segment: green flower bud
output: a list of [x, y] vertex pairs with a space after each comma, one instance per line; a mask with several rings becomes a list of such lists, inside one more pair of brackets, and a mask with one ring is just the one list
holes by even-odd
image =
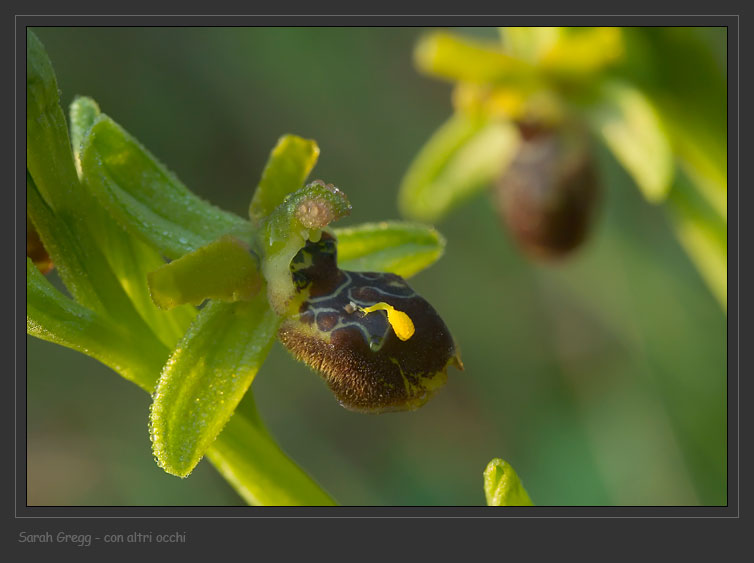
[[401, 276], [389, 273], [353, 272], [337, 269], [336, 238], [325, 231], [317, 242], [309, 241], [294, 258], [290, 265], [294, 286], [303, 299], [297, 311], [284, 320], [279, 330], [280, 340], [295, 357], [320, 372], [342, 406], [353, 411], [374, 413], [416, 409], [425, 403], [447, 380], [447, 368], [450, 363], [463, 370], [459, 354], [449, 330], [432, 306], [412, 289]]
[[526, 254], [534, 258], [557, 258], [566, 255], [580, 245], [587, 235], [591, 226], [600, 191], [599, 181], [588, 149], [585, 135], [575, 129], [564, 127], [555, 130], [531, 124], [519, 124], [522, 140], [516, 156], [497, 183], [497, 198], [499, 213], [518, 244]]

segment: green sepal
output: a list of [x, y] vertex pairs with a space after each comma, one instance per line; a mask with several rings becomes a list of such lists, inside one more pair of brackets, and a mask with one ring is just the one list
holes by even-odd
[[495, 458], [489, 462], [483, 473], [485, 495], [488, 506], [533, 506], [533, 503], [515, 471], [510, 464], [499, 458]]
[[514, 155], [519, 143], [519, 136], [514, 126], [506, 121], [489, 121], [480, 117], [472, 117], [457, 113], [437, 130], [412, 162], [401, 183], [398, 202], [402, 214], [415, 220], [431, 222], [439, 221], [450, 211], [480, 191], [490, 186], [493, 181], [502, 174]]
[[646, 199], [654, 204], [665, 200], [672, 184], [674, 169], [673, 153], [669, 140], [658, 115], [648, 98], [636, 88], [625, 83], [613, 81], [603, 84], [599, 94], [600, 102], [586, 108], [587, 118], [591, 126], [633, 178]]
[[166, 472], [183, 477], [189, 474], [207, 451], [229, 419], [254, 378], [275, 339], [279, 318], [269, 309], [264, 293], [249, 301], [241, 301], [233, 303], [211, 302], [203, 308], [170, 357], [161, 374], [150, 413], [150, 431], [154, 454], [158, 463]]
[[93, 357], [144, 389], [151, 392], [157, 380], [157, 372], [151, 367], [163, 363], [170, 350], [154, 341], [149, 332], [133, 331], [123, 325], [113, 322], [99, 313], [82, 306], [60, 293], [38, 270], [31, 260], [27, 258], [27, 333], [38, 338], [64, 346]]
[[419, 39], [414, 51], [414, 63], [420, 71], [446, 80], [486, 84], [531, 85], [540, 82], [537, 69], [525, 61], [513, 57], [503, 51], [498, 43], [485, 43], [468, 39], [446, 32], [436, 32]]
[[317, 162], [320, 151], [315, 141], [288, 134], [281, 137], [269, 156], [268, 160], [249, 207], [249, 216], [257, 225], [278, 206], [282, 203], [287, 195], [302, 188], [307, 177]]
[[231, 213], [225, 212], [207, 203], [192, 193], [137, 141], [106, 115], [100, 114], [84, 139], [81, 157], [83, 180], [101, 203], [129, 233], [143, 240], [170, 258], [176, 258], [207, 244], [225, 234], [231, 234], [250, 240], [251, 224]]
[[600, 27], [570, 28], [566, 27], [556, 34], [555, 41], [539, 53], [538, 64], [544, 73], [558, 80], [566, 80], [570, 82], [577, 80], [588, 81], [593, 79], [594, 74], [600, 72], [606, 67], [617, 62], [624, 53], [624, 46], [622, 38], [621, 29], [617, 27]]
[[389, 272], [408, 278], [433, 264], [443, 255], [446, 242], [443, 236], [434, 228], [424, 225], [406, 222], [391, 221], [385, 222], [361, 224], [355, 227], [332, 229], [337, 238], [338, 266], [344, 270], [359, 271]]
[[535, 65], [542, 56], [545, 53], [553, 47], [563, 33], [563, 27], [503, 27], [498, 29], [506, 52], [513, 56], [527, 61]]
[[257, 294], [262, 284], [262, 279], [258, 269], [257, 261], [243, 242], [233, 236], [227, 235], [150, 272], [147, 276], [150, 295], [155, 304], [162, 309], [170, 309], [183, 304], [199, 305], [207, 299], [216, 299], [230, 302], [250, 299]]

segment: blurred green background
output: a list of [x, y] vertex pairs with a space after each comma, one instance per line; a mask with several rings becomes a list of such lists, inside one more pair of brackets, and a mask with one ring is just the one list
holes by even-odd
[[[513, 464], [536, 505], [723, 505], [727, 503], [726, 317], [675, 238], [664, 209], [648, 204], [607, 150], [594, 146], [605, 189], [600, 216], [588, 244], [570, 260], [556, 267], [531, 264], [520, 255], [502, 228], [490, 197], [476, 198], [437, 227], [449, 239], [445, 256], [411, 283], [441, 313], [462, 349], [466, 372], [450, 371], [448, 385], [417, 412], [370, 416], [350, 412], [339, 407], [321, 379], [276, 344], [253, 385], [260, 413], [283, 448], [343, 505], [482, 505], [482, 471], [489, 460], [499, 456]], [[332, 182], [348, 193], [354, 212], [337, 226], [397, 218], [396, 193], [401, 177], [423, 143], [450, 113], [450, 85], [422, 77], [412, 68], [411, 51], [421, 29], [406, 28], [35, 28], [55, 67], [65, 108], [77, 94], [90, 96], [199, 195], [243, 216], [270, 149], [284, 132], [316, 139], [323, 153], [312, 177]], [[147, 424], [149, 396], [90, 358], [27, 336], [28, 505], [214, 505], [244, 503], [205, 460], [187, 480], [164, 474], [152, 460]], [[468, 36], [497, 38], [496, 29], [457, 29]], [[725, 62], [725, 29], [709, 35]]]

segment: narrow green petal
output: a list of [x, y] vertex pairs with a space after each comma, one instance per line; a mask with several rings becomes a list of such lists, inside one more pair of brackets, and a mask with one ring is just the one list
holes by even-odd
[[262, 284], [262, 280], [256, 260], [245, 245], [234, 237], [227, 235], [156, 269], [148, 274], [148, 285], [154, 303], [163, 309], [170, 309], [186, 303], [199, 305], [207, 299], [215, 299], [227, 301], [249, 300], [258, 292]]
[[302, 188], [306, 179], [318, 160], [320, 150], [315, 141], [288, 134], [281, 137], [271, 153], [250, 205], [249, 212], [251, 219], [258, 223], [274, 210], [277, 206], [281, 204], [287, 195]]
[[414, 49], [414, 61], [417, 68], [422, 72], [452, 81], [460, 81], [481, 84], [513, 84], [520, 85], [529, 84], [539, 81], [536, 68], [524, 61], [505, 54], [497, 43], [490, 44], [463, 38], [447, 32], [436, 32], [421, 38]]
[[120, 325], [111, 322], [98, 313], [84, 307], [63, 295], [41, 274], [31, 261], [27, 258], [27, 333], [41, 339], [67, 347], [93, 357], [149, 392], [154, 388], [158, 373], [153, 367], [164, 361], [169, 351], [151, 338], [149, 333], [137, 333], [122, 329]]
[[129, 233], [140, 238], [159, 250], [169, 258], [176, 258], [207, 244], [225, 234], [236, 234], [248, 239], [251, 227], [248, 222], [230, 213], [225, 212], [205, 202], [192, 193], [132, 137], [106, 115], [101, 114], [95, 121], [83, 143], [81, 159], [83, 180], [101, 203]]
[[488, 506], [534, 506], [514, 469], [510, 464], [499, 458], [494, 458], [487, 466], [484, 472], [484, 487], [486, 499]]
[[159, 464], [166, 472], [184, 477], [192, 471], [228, 421], [251, 383], [274, 341], [279, 320], [269, 307], [263, 293], [252, 300], [232, 303], [210, 302], [200, 313], [165, 365], [155, 394], [150, 417], [150, 428], [154, 452]]
[[514, 155], [519, 141], [518, 133], [512, 124], [501, 121], [491, 121], [455, 114], [440, 128], [424, 146], [411, 164], [402, 181], [399, 194], [399, 206], [403, 215], [416, 220], [431, 222], [439, 221], [450, 211], [480, 191], [490, 186], [493, 181], [502, 174]]
[[587, 115], [591, 125], [630, 174], [648, 201], [655, 203], [663, 201], [669, 192], [673, 180], [674, 164], [671, 146], [658, 116], [649, 100], [637, 89], [624, 83], [610, 82], [603, 86], [601, 94], [602, 102], [588, 109]]
[[414, 223], [392, 221], [392, 222], [369, 223], [350, 228], [333, 229], [338, 241], [338, 264], [340, 268], [353, 271], [391, 272], [407, 278], [430, 266], [442, 256], [445, 248], [445, 239], [438, 231], [431, 227]]

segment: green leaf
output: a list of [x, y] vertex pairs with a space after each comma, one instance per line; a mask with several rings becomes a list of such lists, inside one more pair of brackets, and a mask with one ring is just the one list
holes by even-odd
[[518, 148], [519, 136], [513, 125], [502, 121], [488, 121], [456, 113], [428, 141], [411, 164], [402, 181], [399, 194], [399, 204], [402, 214], [416, 220], [431, 222], [439, 221], [451, 210], [489, 185], [502, 174]]
[[38, 338], [70, 348], [95, 358], [146, 390], [151, 392], [155, 385], [158, 373], [152, 366], [163, 364], [170, 351], [154, 340], [149, 332], [133, 332], [123, 325], [112, 322], [102, 315], [76, 303], [62, 294], [41, 274], [31, 261], [27, 258], [27, 333]]
[[27, 213], [38, 233], [43, 244], [58, 269], [64, 283], [79, 304], [115, 319], [135, 331], [153, 334], [150, 328], [134, 308], [126, 293], [110, 268], [108, 262], [90, 234], [82, 229], [82, 222], [70, 224], [74, 219], [68, 216], [69, 221], [63, 220], [50, 209], [40, 195], [33, 180], [27, 172]]
[[159, 464], [166, 472], [184, 477], [192, 471], [230, 418], [239, 402], [246, 392], [274, 341], [279, 319], [270, 309], [264, 295], [260, 294], [254, 300], [231, 303], [210, 302], [200, 313], [176, 348], [162, 371], [151, 409], [150, 428], [154, 454]]
[[257, 262], [243, 242], [229, 234], [215, 241], [156, 269], [148, 274], [148, 285], [154, 303], [163, 309], [170, 309], [179, 305], [189, 303], [197, 306], [209, 298], [225, 301], [249, 300], [257, 294], [262, 284]]
[[452, 81], [470, 82], [480, 84], [513, 84], [521, 86], [539, 82], [536, 68], [524, 61], [513, 57], [503, 52], [497, 43], [484, 43], [463, 38], [447, 32], [436, 32], [421, 38], [414, 49], [414, 61], [417, 68], [422, 72]]
[[[190, 321], [191, 313], [184, 312], [171, 316], [156, 316], [157, 311], [147, 296], [145, 273], [139, 267], [156, 267], [161, 261], [160, 257], [134, 245], [79, 182], [52, 66], [40, 42], [33, 33], [27, 32], [27, 198], [27, 213], [56, 265], [66, 286], [79, 303], [97, 311], [107, 312], [122, 323], [131, 325], [133, 330], [151, 332], [144, 322], [148, 322], [165, 344], [171, 347]], [[84, 111], [74, 111], [72, 123], [75, 147], [97, 111], [96, 104], [90, 102]]]
[[499, 458], [494, 458], [487, 466], [484, 472], [484, 486], [485, 494], [488, 506], [534, 506], [514, 469], [510, 464]]
[[27, 170], [26, 183], [27, 215], [34, 226], [45, 248], [53, 261], [64, 284], [77, 302], [93, 310], [105, 312], [105, 301], [100, 295], [102, 289], [95, 286], [91, 279], [92, 275], [91, 270], [98, 265], [96, 261], [88, 260], [81, 241], [67, 224], [57, 218], [55, 214], [39, 192], [33, 179]]
[[671, 146], [658, 116], [649, 100], [637, 89], [624, 83], [612, 82], [604, 84], [601, 93], [602, 102], [587, 109], [587, 117], [592, 127], [602, 138], [608, 147], [633, 178], [647, 200], [654, 203], [663, 202], [669, 191], [673, 180], [674, 164]]
[[80, 179], [82, 174], [80, 158], [81, 156], [81, 147], [86, 135], [101, 112], [97, 103], [92, 98], [77, 96], [71, 104], [69, 111], [71, 135], [71, 141], [76, 168]]
[[43, 46], [34, 33], [27, 29], [27, 73], [26, 82], [27, 104], [26, 114], [27, 136], [26, 146], [27, 154], [27, 168], [46, 204], [57, 213], [74, 212], [78, 206], [81, 198], [81, 192], [73, 160], [65, 117], [59, 103], [59, 93], [56, 79], [52, 66]]
[[205, 202], [192, 193], [132, 137], [103, 113], [95, 121], [83, 143], [81, 161], [84, 182], [108, 211], [129, 233], [140, 238], [159, 250], [169, 258], [176, 258], [207, 244], [225, 234], [232, 234], [246, 239], [250, 238], [251, 227], [248, 222], [230, 213], [225, 212]]
[[123, 293], [114, 286], [112, 274], [102, 253], [91, 236], [88, 223], [92, 215], [92, 203], [80, 184], [76, 173], [65, 120], [60, 104], [56, 78], [49, 59], [40, 41], [31, 31], [27, 31], [27, 212], [43, 243], [58, 268], [64, 283], [79, 303], [97, 311], [125, 312], [130, 306], [121, 299]]
[[356, 227], [335, 229], [333, 231], [337, 238], [338, 260], [339, 267], [346, 270], [360, 271], [391, 272], [407, 278], [428, 267], [441, 257], [444, 252], [445, 238], [432, 227], [413, 223], [392, 221], [386, 222], [362, 224]]
[[315, 141], [288, 134], [281, 137], [271, 153], [250, 205], [249, 214], [252, 220], [257, 224], [281, 204], [287, 195], [302, 188], [306, 179], [316, 163], [320, 152], [319, 148]]
[[[328, 506], [336, 504], [314, 481], [291, 461], [259, 423], [237, 411], [208, 452], [208, 457], [221, 473], [250, 505], [284, 506]], [[241, 403], [246, 403], [251, 399], [248, 394]]]
[[669, 204], [677, 236], [723, 309], [727, 311], [727, 223], [699, 192], [693, 183], [693, 179], [685, 174], [678, 174], [669, 198]]
[[[167, 313], [157, 309], [150, 299], [146, 281], [147, 273], [164, 264], [161, 253], [125, 232], [91, 194], [86, 194], [90, 196], [82, 199], [82, 207], [85, 201], [89, 210], [85, 213], [89, 232], [98, 234], [94, 238], [123, 289], [139, 314], [166, 346], [172, 348], [188, 327], [196, 314], [192, 307], [184, 307]], [[70, 110], [71, 134], [74, 158], [81, 177], [80, 156], [82, 141], [100, 113], [99, 107], [93, 99], [78, 96], [71, 105]], [[86, 188], [80, 185], [79, 190], [83, 192]]]

